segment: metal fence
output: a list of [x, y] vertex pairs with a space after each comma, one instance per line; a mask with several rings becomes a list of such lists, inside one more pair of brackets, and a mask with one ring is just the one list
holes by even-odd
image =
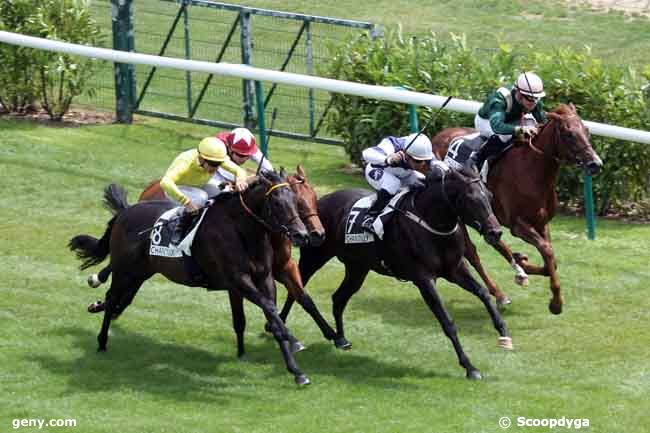
[[[198, 0], [160, 0], [133, 3], [134, 46], [137, 52], [213, 62], [245, 63], [264, 68], [318, 76], [331, 60], [329, 47], [337, 45], [351, 35], [375, 30], [370, 23], [297, 14]], [[135, 66], [135, 113], [227, 127], [238, 125], [256, 126], [256, 118], [253, 82], [237, 78], [218, 77], [205, 74]], [[288, 86], [269, 86], [264, 89], [265, 112], [278, 108], [274, 129], [281, 135], [331, 142], [338, 141], [333, 137], [328, 137], [322, 125], [329, 106], [330, 96], [328, 92]], [[104, 62], [95, 80], [99, 90], [94, 98], [82, 98], [81, 102], [108, 108], [115, 107], [115, 90], [113, 66]], [[111, 0], [97, 0], [91, 3], [95, 17], [105, 31], [111, 32]]]

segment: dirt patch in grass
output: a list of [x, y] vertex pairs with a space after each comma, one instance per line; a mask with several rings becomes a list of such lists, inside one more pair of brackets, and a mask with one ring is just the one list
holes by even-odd
[[0, 113], [0, 118], [5, 118], [9, 119], [36, 122], [54, 127], [75, 127], [83, 125], [97, 125], [110, 124], [114, 122], [114, 114], [109, 112], [101, 111], [95, 111], [87, 109], [73, 108], [66, 113], [61, 121], [57, 121], [51, 120], [49, 116], [44, 110], [36, 111], [31, 111], [24, 113]]

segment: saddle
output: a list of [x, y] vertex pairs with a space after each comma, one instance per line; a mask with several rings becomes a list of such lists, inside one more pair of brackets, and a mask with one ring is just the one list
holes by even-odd
[[372, 204], [376, 198], [376, 194], [369, 195], [361, 198], [353, 205], [348, 215], [346, 222], [345, 243], [350, 244], [369, 243], [375, 241], [375, 237], [382, 239], [385, 225], [389, 222], [395, 209], [401, 201], [410, 190], [406, 187], [395, 195], [375, 219], [373, 225], [374, 234], [367, 231], [362, 227], [363, 221], [368, 218], [367, 213]]
[[479, 132], [474, 133], [456, 138], [451, 142], [444, 160], [449, 166], [457, 170], [469, 167], [469, 160], [473, 152], [478, 152], [479, 150], [487, 140], [485, 137], [481, 136]]
[[149, 252], [150, 256], [156, 256], [182, 259], [186, 271], [196, 285], [203, 285], [206, 281], [205, 275], [198, 265], [191, 253], [191, 246], [199, 226], [203, 219], [209, 206], [206, 206], [200, 213], [194, 216], [189, 224], [184, 224], [186, 233], [182, 234], [180, 242], [174, 242], [174, 237], [182, 218], [191, 217], [188, 215], [183, 215], [183, 208], [179, 207], [168, 210], [160, 216], [154, 225], [150, 235], [151, 242]]

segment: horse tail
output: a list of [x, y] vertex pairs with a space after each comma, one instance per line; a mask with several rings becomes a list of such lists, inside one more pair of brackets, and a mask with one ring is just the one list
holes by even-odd
[[127, 192], [122, 186], [115, 184], [110, 184], [105, 188], [104, 193], [104, 207], [108, 210], [115, 215], [129, 207], [127, 200]]
[[114, 216], [108, 223], [104, 235], [100, 239], [87, 235], [79, 235], [74, 237], [69, 241], [68, 246], [70, 250], [76, 252], [77, 257], [84, 262], [80, 265], [80, 269], [83, 270], [100, 263], [107, 257], [110, 252], [110, 238], [114, 222], [117, 216]]
[[82, 270], [100, 263], [107, 257], [110, 252], [110, 238], [114, 223], [120, 213], [129, 207], [127, 200], [127, 191], [122, 187], [115, 184], [109, 184], [104, 191], [104, 207], [108, 209], [114, 215], [108, 223], [104, 233], [100, 239], [87, 235], [79, 235], [74, 237], [69, 241], [68, 246], [70, 250], [76, 252], [77, 257], [84, 262], [80, 266], [81, 271]]

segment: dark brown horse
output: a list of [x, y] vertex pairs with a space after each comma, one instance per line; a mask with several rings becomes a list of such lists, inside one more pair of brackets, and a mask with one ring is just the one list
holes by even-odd
[[[549, 120], [545, 123], [536, 137], [508, 151], [490, 167], [487, 182], [488, 188], [493, 194], [492, 206], [500, 224], [510, 228], [512, 234], [535, 246], [543, 258], [544, 266], [530, 264], [526, 255], [513, 252], [502, 240], [494, 246], [516, 271], [515, 281], [523, 286], [528, 284], [528, 274], [543, 275], [550, 277], [551, 298], [548, 309], [556, 315], [562, 312], [563, 299], [561, 293], [556, 262], [551, 242], [549, 223], [555, 214], [557, 206], [556, 182], [561, 162], [573, 162], [584, 168], [587, 174], [594, 175], [600, 171], [603, 163], [590, 144], [590, 134], [573, 105], [562, 104], [553, 112], [547, 113]], [[499, 303], [510, 303], [508, 298], [487, 274], [481, 264], [476, 248], [467, 235], [466, 257], [479, 274]], [[440, 160], [444, 159], [451, 140], [476, 131], [468, 128], [447, 128], [432, 138], [433, 151]]]
[[[343, 313], [349, 300], [361, 287], [370, 270], [413, 282], [419, 290], [422, 297], [442, 327], [445, 334], [451, 341], [461, 365], [470, 379], [479, 379], [481, 375], [463, 351], [452, 320], [444, 307], [435, 287], [435, 281], [439, 276], [459, 285], [479, 298], [487, 310], [499, 335], [499, 346], [511, 350], [512, 343], [500, 314], [492, 303], [488, 291], [473, 278], [463, 259], [464, 237], [457, 222], [461, 220], [478, 229], [491, 244], [497, 242], [501, 235], [501, 229], [490, 207], [488, 193], [472, 171], [460, 172], [436, 166], [428, 176], [424, 187], [409, 194], [397, 207], [392, 220], [386, 225], [383, 240], [370, 243], [345, 244], [346, 228], [351, 208], [359, 199], [370, 194], [367, 190], [341, 190], [325, 196], [318, 201], [319, 214], [326, 229], [327, 237], [321, 247], [308, 246], [301, 248], [300, 269], [305, 284], [323, 266], [335, 256], [345, 265], [345, 277], [332, 297], [338, 337], [344, 339]], [[289, 312], [292, 299], [288, 297], [282, 313], [284, 319]]]
[[[278, 343], [287, 367], [299, 385], [308, 384], [309, 380], [299, 369], [290, 350], [289, 339], [290, 334], [277, 313], [274, 300], [275, 286], [271, 271], [273, 255], [269, 231], [281, 231], [302, 245], [308, 242], [308, 234], [297, 212], [297, 199], [286, 180], [275, 173], [262, 173], [243, 194], [226, 194], [219, 196], [208, 209], [195, 237], [192, 247], [192, 255], [204, 273], [207, 281], [201, 284], [212, 290], [224, 290], [235, 291], [262, 309], [270, 325], [270, 329]], [[110, 254], [110, 266], [113, 276], [104, 301], [104, 320], [98, 337], [99, 351], [106, 351], [110, 321], [119, 316], [130, 303], [143, 283], [156, 273], [160, 273], [176, 283], [192, 286], [200, 285], [188, 276], [181, 259], [153, 256], [149, 255], [150, 238], [140, 234], [152, 225], [163, 212], [173, 207], [169, 201], [150, 201], [128, 206], [124, 189], [112, 186], [105, 191], [105, 202], [114, 213], [101, 240], [84, 234], [71, 239], [69, 246], [83, 260], [82, 269], [100, 263]]]
[[[296, 300], [313, 319], [327, 340], [334, 340], [336, 347], [345, 348], [343, 342], [337, 339], [335, 333], [320, 313], [309, 294], [305, 291], [297, 263], [291, 257], [292, 242], [280, 233], [271, 233], [271, 243], [273, 247], [273, 277], [286, 287], [291, 297]], [[295, 174], [287, 176], [287, 181], [298, 199], [298, 214], [309, 232], [311, 245], [317, 246], [321, 244], [325, 238], [325, 232], [317, 212], [317, 196], [307, 177], [303, 167], [299, 165]], [[245, 352], [244, 339], [244, 332], [246, 323], [241, 296], [233, 291], [229, 291], [230, 300], [233, 317], [233, 325], [237, 338], [238, 356], [243, 356]], [[165, 200], [166, 196], [158, 181], [154, 181], [146, 187], [139, 197], [139, 201], [154, 200]], [[301, 342], [294, 340], [292, 344], [292, 351], [298, 351], [304, 348]], [[108, 276], [100, 273], [98, 279], [105, 281]]]

